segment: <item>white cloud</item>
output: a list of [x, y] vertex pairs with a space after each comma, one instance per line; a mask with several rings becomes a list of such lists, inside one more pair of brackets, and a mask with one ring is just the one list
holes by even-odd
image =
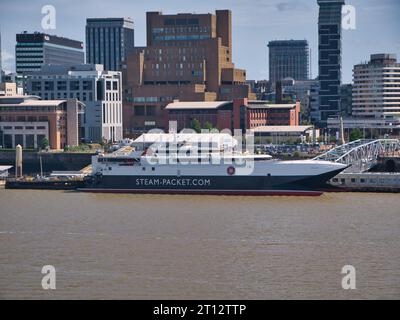
[[2, 50], [2, 66], [3, 70], [7, 73], [14, 72], [13, 70], [15, 69], [15, 59], [14, 54], [13, 54], [6, 50]]

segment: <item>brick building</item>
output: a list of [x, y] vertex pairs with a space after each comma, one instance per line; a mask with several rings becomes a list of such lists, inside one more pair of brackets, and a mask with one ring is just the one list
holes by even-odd
[[239, 100], [233, 102], [234, 103], [246, 106], [246, 129], [252, 129], [259, 126], [295, 126], [299, 125], [300, 111], [300, 102], [291, 103], [285, 104], [271, 104], [267, 102], [263, 101], [254, 101], [242, 102]]
[[241, 69], [236, 69], [232, 61], [232, 39], [231, 12], [227, 10], [217, 10], [215, 14], [190, 14], [164, 15], [159, 12], [147, 12], [147, 47], [136, 47], [128, 57], [122, 68], [125, 86], [124, 95], [124, 135], [129, 136], [155, 127], [164, 128], [164, 107], [173, 100], [188, 101], [227, 101], [237, 98], [246, 98], [255, 99], [255, 95], [251, 93], [250, 87], [246, 83], [246, 71]]
[[202, 129], [208, 123], [219, 130], [228, 129], [232, 130], [237, 129], [243, 129], [241, 130], [252, 129], [262, 126], [299, 126], [300, 103], [284, 104], [270, 104], [263, 101], [249, 101], [246, 99], [235, 99], [232, 101], [223, 101], [201, 102], [196, 101], [186, 102], [175, 101], [167, 105], [165, 109], [165, 123], [164, 127], [168, 127], [169, 121], [177, 121], [177, 130], [179, 131], [185, 128], [191, 128], [194, 119], [198, 120]]
[[82, 115], [84, 111], [84, 105], [75, 99], [61, 100], [40, 100], [40, 98], [35, 96], [12, 96], [10, 97], [0, 97], [0, 145], [6, 148], [14, 148], [19, 144], [25, 148], [39, 148], [44, 138], [48, 139], [50, 148], [53, 149], [62, 149], [66, 146], [77, 146], [80, 141], [80, 124]]

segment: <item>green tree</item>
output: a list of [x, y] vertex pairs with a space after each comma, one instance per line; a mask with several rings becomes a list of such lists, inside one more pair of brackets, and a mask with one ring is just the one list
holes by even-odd
[[213, 128], [212, 124], [208, 121], [204, 124], [204, 129], [210, 130], [214, 129]]
[[49, 147], [49, 140], [45, 137], [44, 137], [41, 142], [41, 148], [43, 149], [47, 149], [45, 148]]
[[270, 138], [266, 138], [265, 141], [266, 144], [271, 144], [272, 143], [272, 139]]
[[198, 133], [202, 132], [201, 131], [201, 125], [199, 121], [200, 120], [194, 119], [193, 119], [191, 123], [191, 128]]
[[353, 141], [358, 140], [363, 138], [363, 134], [361, 130], [358, 128], [354, 128], [356, 129], [352, 129], [350, 133], [350, 141]]

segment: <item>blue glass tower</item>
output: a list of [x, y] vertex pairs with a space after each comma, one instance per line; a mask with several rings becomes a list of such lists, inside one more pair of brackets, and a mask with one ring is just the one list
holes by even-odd
[[318, 0], [319, 10], [318, 32], [319, 34], [319, 80], [320, 84], [319, 95], [319, 110], [314, 119], [317, 122], [322, 126], [326, 125], [327, 118], [340, 114], [340, 95], [341, 73], [341, 33], [342, 7], [346, 2], [343, 0]]

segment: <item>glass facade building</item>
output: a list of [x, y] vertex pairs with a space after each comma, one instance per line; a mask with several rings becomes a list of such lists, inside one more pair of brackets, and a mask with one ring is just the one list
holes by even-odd
[[32, 34], [24, 32], [16, 35], [16, 72], [20, 74], [32, 72], [41, 70], [42, 65], [49, 64], [55, 65], [78, 64], [84, 63], [84, 57], [83, 44], [82, 42], [37, 32]]
[[319, 80], [320, 84], [319, 95], [319, 109], [315, 116], [314, 121], [318, 122], [321, 126], [325, 126], [327, 118], [340, 114], [340, 95], [341, 73], [341, 31], [342, 7], [346, 2], [343, 0], [318, 0], [319, 10], [318, 32], [319, 36]]
[[105, 70], [116, 71], [121, 70], [121, 62], [125, 60], [128, 53], [130, 53], [134, 48], [134, 25], [132, 20], [128, 18], [88, 18], [86, 26], [86, 59], [87, 63], [96, 64], [102, 64]]
[[269, 51], [269, 79], [273, 86], [277, 81], [282, 80], [289, 77], [295, 80], [309, 80], [309, 46], [307, 40], [283, 40], [281, 41], [271, 41], [268, 43]]
[[3, 72], [2, 67], [2, 53], [1, 38], [1, 29], [0, 31], [0, 83], [2, 83]]

